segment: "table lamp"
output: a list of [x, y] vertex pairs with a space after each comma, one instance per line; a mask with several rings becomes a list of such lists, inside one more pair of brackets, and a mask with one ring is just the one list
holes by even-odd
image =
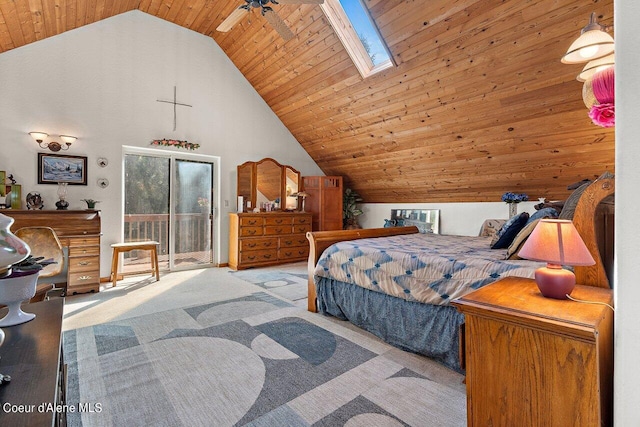
[[522, 258], [547, 262], [547, 266], [535, 270], [535, 281], [543, 296], [558, 299], [567, 299], [575, 285], [575, 276], [573, 272], [562, 268], [563, 265], [572, 266], [583, 266], [596, 264], [594, 260], [574, 225], [570, 220], [550, 219], [541, 219], [517, 255]]

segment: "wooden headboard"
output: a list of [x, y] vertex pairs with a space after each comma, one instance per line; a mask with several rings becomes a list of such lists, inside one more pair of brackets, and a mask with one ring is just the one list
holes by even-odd
[[577, 283], [583, 285], [606, 288], [610, 288], [610, 277], [612, 277], [613, 257], [613, 198], [615, 190], [615, 180], [613, 174], [605, 174], [586, 188], [577, 203], [573, 221], [576, 228], [580, 234], [596, 263], [592, 266], [578, 266], [574, 268]]
[[[575, 267], [576, 283], [583, 285], [606, 288], [610, 287], [609, 279], [613, 262], [613, 196], [615, 188], [614, 176], [610, 174], [605, 174], [588, 186], [582, 194], [577, 204], [573, 220], [575, 226], [597, 264], [591, 266]], [[335, 243], [363, 238], [381, 237], [419, 233], [417, 226], [405, 227], [376, 228], [370, 229], [308, 232], [307, 237], [310, 243], [310, 249], [308, 263], [308, 311], [316, 312], [316, 293], [313, 275], [317, 262], [325, 249]]]

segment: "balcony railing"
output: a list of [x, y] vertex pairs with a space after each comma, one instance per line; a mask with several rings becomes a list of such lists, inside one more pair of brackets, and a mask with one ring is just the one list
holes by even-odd
[[[174, 245], [174, 263], [207, 264], [211, 262], [211, 242], [212, 238], [210, 214], [206, 213], [175, 214], [175, 244], [169, 233], [169, 214], [125, 214], [124, 219], [124, 242], [153, 240], [160, 243], [158, 252], [160, 267], [166, 269], [168, 265], [169, 245]], [[144, 251], [132, 251], [124, 254], [124, 263], [125, 271], [130, 270], [126, 266], [149, 262]]]

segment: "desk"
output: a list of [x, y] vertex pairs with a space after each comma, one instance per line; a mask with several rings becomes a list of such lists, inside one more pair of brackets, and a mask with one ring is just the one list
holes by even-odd
[[[0, 406], [0, 426], [55, 426], [66, 425], [66, 417], [64, 413], [56, 413], [52, 411], [37, 411], [40, 404], [64, 404], [66, 388], [64, 381], [62, 353], [62, 335], [61, 330], [64, 299], [57, 298], [23, 306], [25, 312], [37, 314], [34, 320], [15, 326], [2, 328], [6, 335], [4, 343], [0, 347], [0, 372], [13, 378], [11, 382], [0, 386], [0, 402], [16, 405], [35, 405], [35, 409], [28, 413], [18, 413], [7, 411], [4, 405]], [[0, 310], [0, 317], [6, 315], [6, 308]]]
[[[66, 292], [70, 294], [89, 292], [98, 292], [100, 285], [100, 252], [101, 224], [100, 211], [92, 210], [1, 210], [0, 212], [14, 219], [11, 229], [14, 233], [19, 228], [31, 226], [47, 226], [54, 229], [62, 245], [68, 248], [67, 281]], [[32, 248], [35, 256], [38, 248]]]

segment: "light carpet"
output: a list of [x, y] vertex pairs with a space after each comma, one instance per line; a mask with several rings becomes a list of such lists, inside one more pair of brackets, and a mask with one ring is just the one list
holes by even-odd
[[[100, 411], [68, 414], [70, 426], [199, 426], [466, 426], [466, 405], [462, 376], [426, 358], [398, 350], [345, 322], [308, 312], [264, 287], [241, 280], [227, 269], [208, 269], [197, 272], [174, 273], [163, 276], [159, 282], [130, 282], [94, 295], [68, 298], [64, 340], [65, 361], [68, 365], [68, 402], [77, 407], [81, 403]], [[189, 305], [187, 294], [193, 294]]]

